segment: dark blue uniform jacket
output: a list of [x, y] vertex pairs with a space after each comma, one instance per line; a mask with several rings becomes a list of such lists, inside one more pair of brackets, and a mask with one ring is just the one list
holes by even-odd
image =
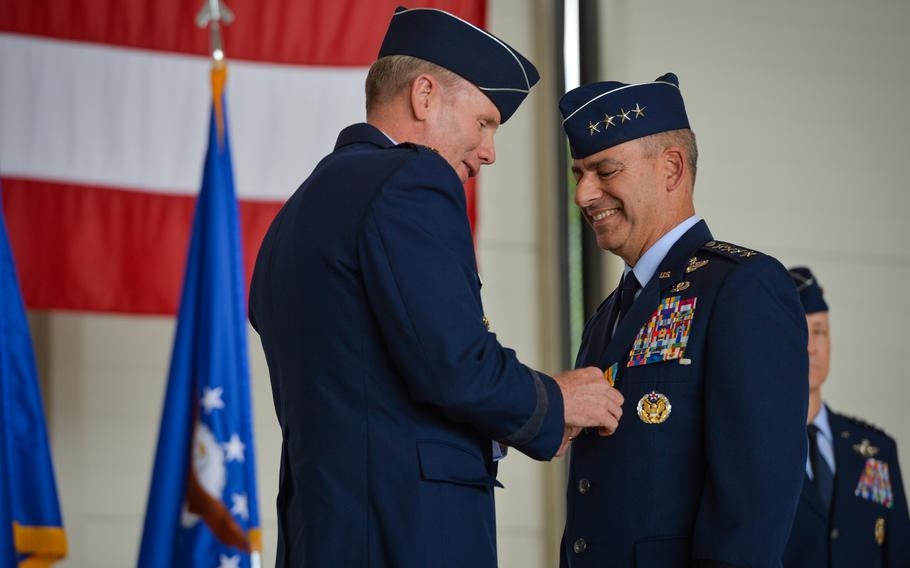
[[[806, 475], [793, 529], [784, 558], [784, 566], [788, 568], [887, 568], [910, 567], [910, 519], [894, 440], [882, 431], [864, 422], [828, 411], [833, 437], [836, 469], [834, 494], [829, 516], [811, 479]], [[869, 493], [856, 495], [869, 458], [888, 465], [891, 493], [889, 501], [876, 500]]]
[[555, 381], [522, 365], [511, 351], [502, 347], [485, 325], [463, 187], [448, 162], [429, 149], [409, 144], [394, 147], [378, 129], [361, 123], [341, 131], [334, 153], [324, 158], [277, 215], [264, 240], [256, 262], [250, 295], [250, 318], [261, 337], [271, 377], [274, 402], [283, 437], [280, 488], [277, 502], [279, 530], [278, 565], [328, 567], [492, 567], [496, 562], [493, 486], [497, 484], [490, 440], [500, 440], [533, 457], [547, 460], [556, 452], [563, 434], [563, 400]]
[[[673, 246], [610, 339], [609, 321], [618, 301], [615, 291], [587, 324], [576, 365], [606, 367], [619, 362], [618, 388], [626, 398], [619, 427], [614, 436], [582, 435], [572, 447], [566, 524], [560, 566], [573, 568], [729, 566], [766, 568], [779, 567], [793, 520], [805, 470], [808, 359], [806, 320], [790, 275], [777, 261], [769, 256], [714, 240], [703, 220], [686, 232]], [[678, 296], [680, 304], [696, 298], [685, 351], [665, 360], [627, 367], [635, 338], [663, 301]], [[665, 395], [672, 408], [664, 423], [647, 424], [637, 416], [636, 405], [650, 391]]]

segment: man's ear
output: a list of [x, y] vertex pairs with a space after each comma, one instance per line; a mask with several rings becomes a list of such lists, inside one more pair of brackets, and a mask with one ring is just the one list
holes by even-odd
[[410, 90], [410, 97], [411, 109], [415, 119], [422, 122], [428, 118], [431, 107], [439, 95], [438, 85], [436, 79], [430, 75], [426, 74], [421, 74], [412, 82]]
[[661, 156], [662, 162], [662, 171], [665, 181], [665, 187], [668, 192], [671, 192], [681, 188], [686, 177], [688, 165], [686, 160], [684, 151], [680, 147], [670, 146], [664, 150]]

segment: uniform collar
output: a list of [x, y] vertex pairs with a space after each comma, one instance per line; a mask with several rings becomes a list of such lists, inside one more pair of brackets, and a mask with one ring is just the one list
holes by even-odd
[[335, 145], [335, 151], [346, 145], [361, 143], [368, 143], [383, 148], [389, 148], [395, 145], [389, 137], [373, 125], [366, 123], [358, 123], [347, 127], [340, 132]]
[[626, 265], [624, 272], [624, 277], [631, 269], [643, 288], [654, 275], [661, 263], [673, 246], [686, 232], [700, 221], [699, 216], [693, 215], [680, 223], [664, 235], [645, 252], [633, 268]]
[[829, 417], [829, 413], [825, 404], [823, 403], [820, 408], [819, 412], [811, 423], [818, 428], [820, 432], [829, 442], [833, 442], [833, 437]]

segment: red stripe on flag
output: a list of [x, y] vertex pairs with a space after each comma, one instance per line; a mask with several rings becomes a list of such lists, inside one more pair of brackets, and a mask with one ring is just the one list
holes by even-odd
[[[375, 60], [383, 36], [396, 6], [401, 5], [403, 0], [227, 0], [227, 5], [236, 15], [235, 21], [224, 29], [224, 41], [228, 58], [298, 65], [331, 66], [367, 66]], [[17, 0], [3, 0], [0, 4], [0, 32], [7, 32], [144, 49], [202, 55], [209, 54], [209, 34], [194, 24], [195, 16], [204, 0]], [[486, 0], [420, 0], [404, 3], [411, 7], [432, 7], [446, 10], [480, 27], [486, 24]]]
[[[7, 225], [24, 299], [28, 308], [82, 310], [142, 314], [175, 314], [178, 306], [195, 203], [195, 197], [170, 195], [13, 178], [2, 178], [2, 193]], [[245, 274], [248, 284], [256, 254], [266, 231], [282, 203], [240, 200], [241, 231], [243, 235]]]

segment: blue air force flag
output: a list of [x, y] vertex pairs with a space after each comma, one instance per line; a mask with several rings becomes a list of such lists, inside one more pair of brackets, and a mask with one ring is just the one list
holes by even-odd
[[60, 512], [33, 349], [4, 220], [0, 210], [0, 566], [47, 566], [67, 555], [67, 543]]
[[227, 69], [218, 63], [212, 72], [213, 98], [209, 143], [201, 188], [196, 207], [175, 338], [138, 565], [142, 567], [246, 567], [259, 565], [260, 538], [254, 463], [243, 270], [242, 266], [238, 206], [234, 192], [227, 119], [223, 93]]

